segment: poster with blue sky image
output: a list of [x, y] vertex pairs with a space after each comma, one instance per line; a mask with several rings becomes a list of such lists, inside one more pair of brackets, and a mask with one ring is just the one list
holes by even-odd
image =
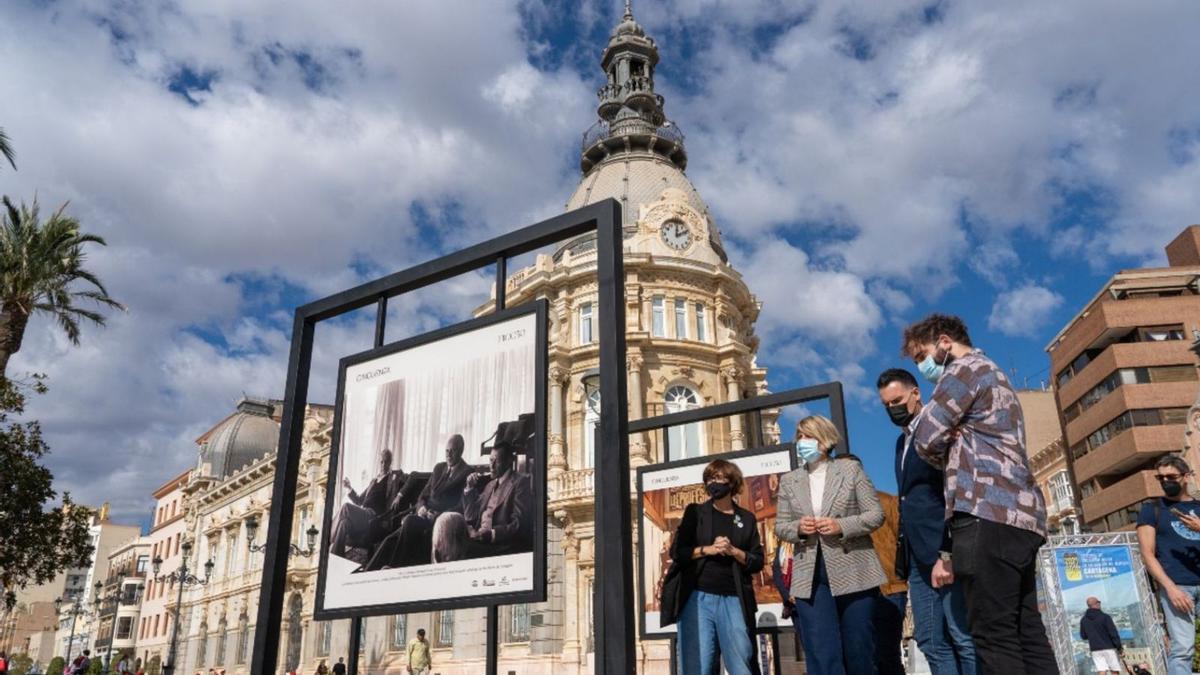
[[1142, 598], [1134, 575], [1133, 552], [1129, 545], [1064, 547], [1054, 550], [1055, 566], [1065, 611], [1072, 635], [1072, 645], [1078, 672], [1091, 672], [1090, 652], [1087, 642], [1079, 638], [1079, 623], [1087, 607], [1086, 601], [1090, 596], [1101, 600], [1102, 609], [1111, 616], [1127, 649], [1138, 649], [1149, 647], [1149, 633], [1142, 621], [1141, 603], [1150, 598]]

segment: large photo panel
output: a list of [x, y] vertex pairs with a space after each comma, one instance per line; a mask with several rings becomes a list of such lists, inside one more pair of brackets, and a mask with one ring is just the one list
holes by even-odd
[[780, 545], [774, 531], [780, 479], [795, 468], [795, 454], [791, 445], [779, 445], [757, 449], [719, 454], [640, 467], [637, 474], [641, 605], [640, 622], [642, 639], [667, 638], [675, 635], [676, 625], [661, 627], [659, 615], [662, 586], [671, 563], [670, 550], [673, 538], [688, 505], [708, 500], [702, 479], [704, 467], [714, 459], [725, 459], [737, 465], [744, 475], [743, 491], [735, 497], [738, 504], [754, 514], [764, 552], [764, 568], [752, 577], [758, 608], [757, 625], [760, 631], [791, 630], [791, 622], [782, 618], [783, 600], [772, 580], [772, 563]]
[[342, 359], [340, 368], [319, 572], [316, 619], [540, 601], [545, 597], [545, 461], [546, 303], [539, 301]]

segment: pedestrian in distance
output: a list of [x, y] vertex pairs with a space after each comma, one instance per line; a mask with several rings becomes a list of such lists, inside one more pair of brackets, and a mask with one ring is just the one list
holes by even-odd
[[1146, 569], [1157, 585], [1159, 602], [1165, 619], [1170, 645], [1167, 675], [1191, 674], [1195, 650], [1195, 635], [1196, 605], [1200, 598], [1200, 504], [1190, 496], [1187, 487], [1192, 478], [1192, 471], [1186, 461], [1177, 456], [1167, 455], [1156, 461], [1155, 476], [1165, 496], [1143, 502], [1137, 521], [1137, 534], [1140, 550]]
[[759, 665], [755, 658], [754, 633], [757, 611], [752, 575], [762, 570], [764, 555], [754, 514], [736, 503], [744, 488], [744, 478], [738, 466], [725, 460], [714, 460], [705, 466], [701, 476], [709, 500], [687, 506], [674, 536], [670, 550], [671, 564], [664, 581], [660, 615], [662, 626], [677, 623], [677, 656], [681, 672], [717, 675], [723, 666], [728, 675], [759, 675]]
[[812, 675], [875, 675], [876, 640], [874, 618], [877, 598], [886, 579], [870, 535], [884, 523], [884, 515], [876, 490], [857, 459], [851, 456], [831, 457], [840, 442], [840, 433], [829, 419], [812, 415], [797, 423], [795, 443], [802, 466], [784, 476], [780, 482], [775, 529], [777, 537], [794, 545], [790, 594], [795, 606], [808, 672]]
[[1059, 672], [1037, 604], [1037, 553], [1047, 536], [1045, 503], [1029, 466], [1022, 408], [1013, 388], [1001, 369], [971, 342], [966, 325], [957, 317], [934, 313], [903, 331], [902, 350], [934, 387], [929, 399], [911, 423], [912, 448], [926, 463], [944, 470], [946, 515], [951, 527], [951, 557], [947, 570], [962, 584], [969, 628], [974, 644], [979, 670], [986, 675], [1054, 675]]
[[339, 657], [338, 662], [333, 665], [332, 669], [333, 675], [346, 675], [346, 667], [344, 661], [344, 657]]
[[1086, 601], [1088, 608], [1081, 619], [1080, 626], [1080, 638], [1088, 641], [1095, 672], [1099, 675], [1120, 675], [1121, 669], [1120, 655], [1123, 651], [1119, 633], [1111, 617], [1101, 610], [1101, 601], [1095, 597], [1089, 597]]
[[956, 582], [952, 570], [952, 552], [945, 506], [946, 502], [944, 474], [913, 451], [910, 425], [922, 408], [921, 390], [915, 377], [908, 370], [893, 368], [883, 372], [877, 379], [877, 391], [890, 420], [901, 430], [895, 445], [895, 473], [900, 506], [899, 536], [895, 560], [897, 574], [908, 581], [908, 594], [912, 608], [914, 639], [929, 664], [932, 675], [975, 675], [977, 670], [974, 644], [969, 633], [962, 585]]
[[412, 675], [428, 675], [432, 667], [431, 653], [424, 629], [418, 629], [416, 636], [407, 646], [407, 674]]

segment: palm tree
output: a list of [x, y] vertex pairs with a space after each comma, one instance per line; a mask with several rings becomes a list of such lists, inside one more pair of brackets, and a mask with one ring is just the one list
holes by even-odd
[[36, 198], [31, 208], [22, 204], [19, 209], [7, 197], [3, 197], [4, 216], [0, 234], [0, 377], [5, 376], [9, 358], [20, 349], [28, 322], [33, 313], [41, 312], [51, 316], [74, 345], [79, 344], [81, 318], [103, 326], [106, 318], [99, 312], [77, 306], [77, 300], [87, 300], [103, 307], [125, 310], [123, 306], [111, 298], [100, 280], [83, 267], [86, 257], [84, 250], [86, 244], [107, 245], [101, 237], [81, 232], [78, 220], [64, 214], [66, 203], [44, 222], [40, 222]]
[[9, 139], [3, 129], [0, 129], [0, 153], [12, 166], [14, 170], [16, 170], [15, 161], [15, 153], [11, 146]]

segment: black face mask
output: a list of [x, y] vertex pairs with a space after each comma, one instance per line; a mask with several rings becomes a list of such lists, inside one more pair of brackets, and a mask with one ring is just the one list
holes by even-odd
[[706, 484], [706, 490], [710, 497], [715, 500], [723, 498], [729, 495], [731, 491], [731, 486], [727, 483], [710, 482]]
[[887, 411], [892, 423], [901, 428], [906, 427], [915, 415], [909, 411], [907, 403], [898, 404], [887, 406]]
[[1177, 498], [1182, 492], [1183, 487], [1181, 482], [1176, 480], [1163, 480], [1160, 484], [1166, 497], [1171, 498]]

